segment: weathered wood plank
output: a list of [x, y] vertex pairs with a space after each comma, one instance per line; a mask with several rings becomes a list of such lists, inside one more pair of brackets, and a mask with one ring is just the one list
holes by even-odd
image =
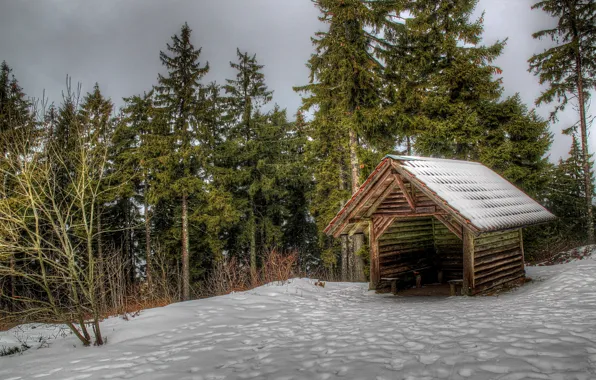
[[406, 240], [402, 239], [398, 240], [382, 240], [378, 241], [379, 247], [382, 250], [391, 249], [395, 250], [395, 249], [411, 247], [420, 246], [433, 245], [432, 235], [424, 239], [416, 238]]
[[411, 195], [405, 185], [403, 180], [399, 174], [394, 174], [394, 179], [395, 177], [396, 182], [404, 195], [411, 209], [414, 210], [416, 209], [415, 203]]
[[440, 216], [436, 216], [436, 219], [440, 221], [447, 229], [460, 239], [463, 239], [463, 234], [461, 226], [456, 226], [449, 221], [444, 217]]
[[380, 281], [379, 253], [378, 242], [373, 223], [369, 223], [369, 239], [370, 261], [370, 289], [376, 289]]
[[[368, 201], [378, 195], [378, 192], [372, 190], [365, 194], [359, 199], [352, 204], [350, 204], [348, 208], [344, 210], [345, 216], [345, 220], [337, 225], [334, 226], [332, 230], [330, 230], [335, 238], [336, 238], [343, 234], [347, 224], [349, 224], [351, 219], [361, 208], [365, 207]], [[370, 189], [374, 189], [374, 184], [380, 182], [384, 182], [393, 175], [393, 171], [391, 169], [391, 164], [389, 167], [385, 167], [381, 169], [383, 174], [376, 176], [372, 182], [368, 185]]]
[[470, 294], [473, 290], [475, 286], [474, 275], [474, 235], [468, 230], [464, 228], [463, 235], [463, 290], [466, 294]]
[[478, 250], [474, 253], [476, 258], [480, 258], [494, 254], [511, 250], [515, 250], [520, 248], [519, 243], [518, 241], [514, 241], [514, 242], [491, 248], [487, 248], [482, 250]]
[[519, 268], [519, 265], [508, 270], [503, 270], [489, 276], [486, 276], [479, 280], [478, 281], [477, 286], [482, 285], [495, 280], [502, 278], [519, 274], [523, 275], [523, 271]]
[[476, 266], [480, 265], [510, 258], [516, 256], [521, 256], [521, 251], [517, 248], [512, 250], [508, 250], [504, 252], [497, 253], [479, 258], [475, 257]]
[[481, 253], [487, 251], [487, 250], [502, 247], [508, 245], [514, 245], [519, 246], [519, 237], [517, 236], [515, 237], [510, 239], [498, 241], [490, 243], [484, 244], [476, 248], [476, 253]]
[[523, 241], [523, 235], [522, 228], [520, 228], [519, 231], [519, 240], [521, 253], [522, 263], [521, 262], [522, 269], [524, 272], [525, 274], [525, 255]]
[[476, 238], [476, 246], [480, 246], [499, 241], [512, 239], [513, 238], [519, 238], [519, 233], [516, 229], [515, 231], [509, 231], [487, 234], [481, 235]]
[[387, 230], [394, 222], [395, 218], [393, 217], [387, 217], [384, 223], [380, 225], [376, 232], [375, 236], [377, 236], [377, 240], [378, 239], [384, 235]]
[[499, 260], [496, 260], [492, 262], [486, 263], [482, 265], [477, 265], [475, 269], [475, 276], [476, 280], [478, 280], [488, 273], [493, 273], [497, 271], [503, 270], [509, 267], [513, 263], [517, 263], [514, 265], [518, 265], [522, 258], [518, 255], [513, 256]]
[[365, 214], [366, 216], [370, 217], [374, 212], [383, 202], [387, 200], [387, 198], [393, 191], [395, 187], [395, 180], [393, 179], [389, 184], [387, 187], [369, 208]]
[[480, 294], [492, 289], [495, 289], [508, 283], [514, 283], [520, 280], [525, 277], [524, 271], [498, 279], [494, 280], [490, 282], [477, 286], [475, 290], [476, 290], [475, 294]]

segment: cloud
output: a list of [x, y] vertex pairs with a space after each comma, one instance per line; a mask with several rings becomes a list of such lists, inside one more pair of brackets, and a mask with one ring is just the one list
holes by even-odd
[[[6, 1], [0, 3], [0, 60], [5, 60], [14, 68], [15, 73], [28, 95], [40, 98], [44, 89], [52, 102], [60, 102], [66, 74], [72, 76], [74, 82], [82, 82], [84, 92], [98, 82], [105, 94], [121, 105], [121, 98], [148, 90], [156, 81], [157, 73], [163, 71], [158, 55], [186, 20], [192, 29], [195, 46], [203, 48], [201, 60], [210, 62], [211, 71], [205, 80], [221, 82], [234, 74], [228, 62], [236, 59], [236, 48], [256, 54], [260, 63], [265, 65], [264, 71], [268, 85], [274, 92], [274, 100], [293, 114], [300, 104], [300, 97], [292, 90], [293, 86], [307, 84], [309, 74], [305, 64], [312, 52], [311, 36], [323, 26], [318, 20], [318, 11], [310, 0], [229, 0], [207, 1], [177, 0], [82, 1], [70, 0]], [[529, 106], [541, 91], [536, 78], [527, 72], [527, 59], [546, 45], [531, 38], [531, 34], [553, 21], [538, 11], [530, 11], [531, 0], [480, 0], [476, 14], [486, 10], [484, 41], [488, 43], [509, 37], [504, 54], [496, 63], [502, 67], [506, 96], [518, 92]], [[568, 152], [570, 139], [560, 135], [559, 130], [575, 121], [574, 113], [567, 111], [553, 130], [556, 135], [551, 157], [554, 161]], [[541, 115], [547, 116], [551, 107], [545, 106], [538, 110]]]

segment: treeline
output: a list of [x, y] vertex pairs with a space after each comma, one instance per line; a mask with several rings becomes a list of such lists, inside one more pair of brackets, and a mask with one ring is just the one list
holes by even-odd
[[[345, 280], [366, 280], [367, 252], [365, 237], [357, 234], [335, 242], [321, 231], [387, 152], [480, 161], [505, 177], [561, 217], [556, 223], [526, 232], [526, 253], [537, 257], [542, 251], [592, 239], [590, 160], [587, 154], [585, 107], [582, 122], [568, 130], [574, 136], [569, 158], [553, 166], [547, 156], [552, 140], [547, 123], [516, 96], [504, 98], [499, 68], [493, 65], [504, 49], [506, 40], [486, 46], [481, 44], [483, 17], [471, 20], [476, 0], [399, 2], [395, 1], [316, 0], [325, 28], [312, 39], [315, 50], [307, 64], [311, 73], [309, 84], [294, 88], [303, 95], [303, 107], [290, 113], [274, 104], [261, 64], [253, 54], [239, 50], [231, 66], [237, 74], [221, 84], [203, 81], [210, 68], [195, 44], [191, 29], [186, 23], [159, 55], [165, 72], [147, 92], [126, 98], [118, 111], [97, 84], [86, 94], [68, 81], [61, 104], [28, 100], [6, 62], [0, 69], [0, 306], [15, 313], [67, 322], [84, 344], [102, 343], [98, 320], [106, 310], [117, 308], [128, 295], [183, 301], [204, 294], [205, 287], [233, 264], [256, 282], [263, 268], [275, 268], [270, 259], [296, 258], [300, 272], [308, 274], [325, 267], [328, 276]], [[557, 51], [531, 57], [531, 68], [549, 87], [537, 102], [577, 100], [584, 104], [594, 86], [594, 32], [584, 20], [596, 14], [592, 2], [571, 1], [574, 8], [556, 7], [561, 1], [549, 0], [535, 6], [561, 18], [558, 29], [536, 33], [558, 39]], [[89, 332], [86, 322], [91, 316], [94, 321]]]

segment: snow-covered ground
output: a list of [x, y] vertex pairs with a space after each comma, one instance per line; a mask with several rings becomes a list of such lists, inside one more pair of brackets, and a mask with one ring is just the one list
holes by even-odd
[[[314, 280], [297, 279], [288, 284], [265, 286], [251, 291], [148, 310], [128, 321], [118, 318], [107, 319], [102, 326], [109, 343], [103, 347], [82, 348], [72, 336], [60, 337], [60, 330], [40, 326], [32, 330], [26, 326], [0, 335], [0, 342], [15, 341], [13, 334], [37, 333], [28, 340], [32, 348], [21, 355], [0, 358], [0, 379], [114, 379], [118, 378], [157, 379], [393, 379], [592, 379], [596, 378], [596, 258], [561, 265], [526, 268], [534, 281], [515, 291], [495, 297], [410, 298], [370, 293], [365, 284], [327, 283], [325, 288], [314, 286]], [[56, 336], [47, 348], [37, 349], [39, 337]]]

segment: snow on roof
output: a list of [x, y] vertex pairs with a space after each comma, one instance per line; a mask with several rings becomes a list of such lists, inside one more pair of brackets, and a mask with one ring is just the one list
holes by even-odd
[[424, 184], [468, 220], [481, 231], [488, 231], [505, 229], [540, 223], [554, 220], [555, 216], [519, 189], [490, 169], [476, 162], [420, 157], [387, 155], [394, 160], [399, 161], [400, 166]]

